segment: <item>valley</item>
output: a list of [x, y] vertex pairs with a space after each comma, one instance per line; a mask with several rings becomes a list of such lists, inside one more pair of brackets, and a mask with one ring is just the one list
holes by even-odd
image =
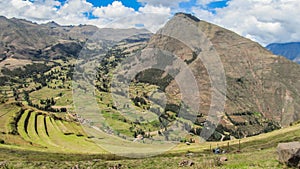
[[[0, 168], [35, 168], [56, 166], [60, 168], [79, 166], [83, 168], [105, 168], [120, 164], [125, 168], [177, 168], [180, 161], [187, 159], [194, 161], [194, 168], [280, 168], [284, 166], [277, 161], [276, 147], [279, 142], [299, 141], [300, 131], [298, 110], [300, 110], [299, 79], [300, 66], [282, 57], [274, 55], [260, 45], [233, 32], [198, 19], [189, 14], [177, 13], [156, 35], [142, 29], [100, 29], [90, 25], [70, 26], [63, 26], [53, 23], [40, 25], [24, 20], [1, 18], [1, 26], [4, 31], [1, 35], [0, 113], [0, 162]], [[211, 150], [218, 147], [225, 150], [228, 162], [219, 162], [220, 154], [213, 154]], [[20, 34], [14, 34], [24, 28]], [[269, 159], [263, 160], [266, 155]]]

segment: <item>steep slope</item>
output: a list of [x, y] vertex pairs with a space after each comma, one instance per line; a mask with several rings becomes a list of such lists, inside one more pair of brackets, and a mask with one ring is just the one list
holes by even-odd
[[275, 43], [269, 44], [266, 48], [276, 55], [284, 56], [285, 57], [295, 62], [300, 63], [300, 42], [292, 42], [288, 43]]
[[[300, 71], [300, 67], [296, 64], [282, 57], [276, 56], [258, 44], [235, 33], [215, 25], [199, 20], [191, 15], [179, 13], [164, 26], [150, 41], [148, 48], [157, 48], [171, 52], [186, 62], [189, 68], [193, 73], [199, 87], [200, 99], [200, 108], [196, 124], [205, 123], [205, 118], [210, 114], [210, 109], [217, 106], [211, 104], [213, 100], [212, 95], [213, 91], [219, 90], [218, 84], [216, 88], [212, 82], [219, 77], [212, 77], [211, 72], [219, 70], [211, 67], [206, 63], [215, 63], [219, 57], [222, 64], [219, 69], [224, 69], [226, 80], [226, 87], [226, 101], [224, 111], [217, 113], [222, 117], [217, 130], [224, 134], [224, 130], [236, 137], [241, 137], [254, 135], [269, 131], [279, 127], [279, 125], [286, 126], [300, 118], [298, 113], [300, 109], [299, 98], [299, 88], [300, 79], [298, 75]], [[181, 93], [174, 79], [166, 88], [167, 93], [171, 93], [168, 102], [174, 102], [174, 98], [181, 98]], [[220, 92], [217, 96], [221, 98], [225, 93]], [[196, 98], [196, 90], [194, 95], [190, 95], [190, 98]]]

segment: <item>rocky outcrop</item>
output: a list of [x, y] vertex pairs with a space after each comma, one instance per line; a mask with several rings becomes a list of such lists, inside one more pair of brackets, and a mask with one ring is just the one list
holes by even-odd
[[228, 158], [224, 156], [223, 156], [219, 158], [219, 163], [224, 164], [227, 160], [228, 162]]
[[285, 164], [288, 166], [293, 167], [300, 167], [300, 142], [292, 142], [288, 143], [279, 143], [277, 147], [278, 159], [280, 163]]
[[179, 162], [178, 166], [179, 164], [179, 167], [192, 166], [195, 164], [193, 161], [189, 160], [184, 160], [180, 162]]

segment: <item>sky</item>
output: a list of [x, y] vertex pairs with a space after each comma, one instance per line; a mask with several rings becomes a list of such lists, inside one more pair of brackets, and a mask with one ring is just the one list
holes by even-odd
[[29, 20], [38, 23], [45, 23], [50, 21], [54, 21], [62, 25], [69, 25], [88, 24], [97, 26], [101, 28], [105, 27], [122, 28], [145, 28], [153, 32], [155, 32], [165, 24], [175, 13], [180, 12], [190, 13], [203, 20], [219, 25], [257, 42], [264, 46], [270, 43], [279, 42], [289, 42], [300, 41], [300, 5], [299, 0], [117, 0], [24, 0], [0, 0], [0, 14], [9, 18], [15, 17]]

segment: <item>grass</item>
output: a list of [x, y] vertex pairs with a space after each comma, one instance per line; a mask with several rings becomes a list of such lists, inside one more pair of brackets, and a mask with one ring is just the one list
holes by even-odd
[[118, 157], [111, 155], [104, 155], [100, 154], [96, 155], [68, 154], [46, 153], [42, 153], [31, 151], [22, 151], [24, 150], [15, 151], [16, 155], [12, 156], [12, 150], [0, 148], [1, 151], [0, 160], [9, 159], [7, 166], [18, 168], [53, 168], [54, 166], [57, 168], [70, 168], [77, 165], [81, 168], [106, 168], [121, 164], [123, 168], [151, 169], [155, 168], [160, 169], [170, 169], [179, 168], [178, 163], [184, 160], [191, 160], [196, 164], [191, 167], [182, 167], [185, 168], [199, 169], [222, 168], [230, 169], [237, 168], [258, 168], [256, 169], [265, 168], [275, 169], [278, 168], [284, 168], [284, 166], [278, 163], [276, 159], [276, 154], [273, 148], [265, 150], [253, 152], [230, 154], [225, 155], [229, 160], [223, 164], [215, 162], [221, 155], [207, 154], [195, 154], [191, 157], [185, 157], [184, 154], [179, 154], [175, 156], [162, 155], [160, 156], [143, 159], [121, 159]]
[[[181, 144], [161, 155], [153, 157], [138, 159], [131, 159], [121, 158], [108, 153], [103, 149], [107, 149], [117, 152], [149, 152], [159, 149], [159, 145], [153, 145], [148, 147], [128, 141], [124, 141], [117, 137], [103, 133], [94, 134], [86, 129], [72, 122], [55, 120], [46, 114], [42, 114], [35, 112], [30, 113], [28, 108], [22, 115], [18, 123], [18, 131], [21, 136], [5, 134], [0, 134], [0, 138], [4, 138], [4, 140], [17, 140], [12, 144], [0, 144], [0, 160], [7, 160], [7, 167], [18, 168], [51, 168], [54, 166], [61, 168], [70, 168], [78, 164], [82, 168], [92, 167], [93, 168], [106, 168], [118, 164], [122, 164], [123, 168], [178, 168], [178, 163], [188, 159], [194, 161], [195, 165], [189, 168], [281, 168], [285, 167], [277, 162], [276, 145], [281, 142], [300, 141], [300, 124], [296, 124], [292, 126], [268, 133], [246, 138], [240, 140], [241, 144], [239, 154], [239, 140], [234, 140], [223, 142], [213, 142], [197, 143], [189, 145]], [[210, 148], [214, 148], [218, 146], [228, 150], [229, 153], [222, 155], [215, 155], [211, 153]], [[90, 139], [85, 136], [79, 137], [75, 134], [65, 135], [66, 132], [79, 133], [84, 133], [84, 131], [97, 137]], [[223, 164], [216, 163], [216, 159], [221, 156], [226, 156], [229, 160]], [[193, 152], [195, 156], [189, 157], [185, 157], [186, 152]], [[24, 124], [28, 118], [28, 125]], [[228, 142], [231, 147], [227, 148]], [[97, 144], [102, 146], [101, 148]]]
[[49, 139], [49, 135], [47, 135], [48, 131], [46, 131], [45, 124], [45, 120], [46, 116], [42, 115], [38, 115], [37, 118], [37, 124], [38, 124], [37, 128], [39, 135], [39, 136], [48, 146], [52, 146], [56, 148], [59, 148], [59, 146], [52, 142], [50, 138]]
[[[272, 148], [276, 147], [278, 143], [283, 142], [296, 141], [300, 141], [300, 124], [296, 125], [271, 132], [262, 134], [255, 136], [241, 139], [240, 141], [241, 145], [241, 151], [256, 151], [261, 149], [265, 149]], [[217, 147], [225, 147], [225, 150], [226, 148], [228, 143], [229, 143], [231, 151], [236, 151], [239, 149], [238, 144], [239, 144], [239, 140], [235, 140], [220, 142], [207, 142], [196, 144], [187, 145], [185, 144], [180, 144], [174, 149], [169, 153], [175, 153], [191, 151], [198, 152], [208, 150], [209, 150], [211, 146], [212, 148]]]
[[56, 101], [56, 105], [58, 106], [62, 106], [71, 105], [73, 103], [72, 100], [73, 95], [72, 94], [72, 90], [68, 89], [61, 89], [62, 95], [62, 97], [58, 97]]
[[87, 136], [81, 125], [73, 122], [68, 122], [64, 121], [63, 124], [69, 128], [71, 130], [73, 130], [74, 134], [78, 136]]
[[[198, 144], [194, 144], [188, 145], [184, 144], [180, 144], [171, 150], [161, 155], [153, 157], [138, 159], [127, 159], [108, 154], [90, 140], [85, 137], [78, 137], [75, 135], [64, 135], [60, 125], [64, 125], [65, 128], [70, 129], [69, 122], [63, 122], [55, 121], [48, 116], [38, 115], [36, 120], [35, 112], [30, 114], [27, 109], [21, 118], [20, 122], [23, 121], [30, 115], [28, 126], [28, 131], [31, 140], [41, 144], [47, 145], [48, 149], [36, 147], [35, 149], [26, 148], [26, 146], [0, 145], [0, 160], [7, 160], [7, 167], [18, 168], [51, 168], [54, 166], [60, 168], [70, 168], [77, 165], [83, 168], [107, 168], [121, 163], [123, 168], [140, 168], [144, 169], [151, 168], [178, 168], [178, 163], [184, 160], [191, 160], [196, 164], [192, 168], [258, 168], [284, 168], [277, 160], [276, 147], [278, 143], [290, 141], [300, 141], [300, 124], [286, 128], [257, 136], [241, 139], [241, 146], [240, 153], [238, 153], [238, 140], [229, 141], [230, 145], [229, 153], [222, 155], [218, 155], [212, 154], [209, 150], [210, 146], [213, 148], [217, 146], [223, 147], [223, 149], [227, 149], [227, 142], [209, 142]], [[118, 141], [120, 140], [111, 138], [100, 140], [101, 144], [120, 144], [129, 147], [136, 146], [137, 150], [143, 146]], [[229, 160], [223, 164], [218, 163], [217, 160], [220, 156], [226, 156]], [[185, 157], [186, 152], [193, 152], [195, 156], [189, 157]], [[46, 118], [46, 123], [49, 136], [47, 136], [44, 124], [44, 118]], [[35, 121], [37, 121], [37, 128], [38, 134], [34, 135], [35, 129]], [[98, 137], [106, 137], [104, 134]], [[37, 136], [40, 140], [35, 140]], [[75, 130], [74, 127], [69, 130]]]
[[103, 111], [103, 116], [106, 120], [106, 123], [116, 131], [125, 135], [132, 137], [132, 132], [129, 131], [129, 129], [132, 125], [122, 121], [120, 120], [126, 118], [119, 113], [120, 112], [108, 111]]
[[21, 137], [25, 140], [29, 142], [31, 142], [31, 138], [28, 136], [27, 129], [28, 124], [25, 124], [25, 122], [28, 117], [29, 115], [30, 117], [30, 112], [31, 114], [30, 110], [25, 110], [25, 111], [22, 115], [18, 123], [18, 131]]
[[[56, 106], [68, 106], [72, 104], [72, 90], [70, 89], [53, 89], [46, 87], [44, 87], [41, 89], [30, 93], [30, 97], [33, 103], [36, 104], [40, 104], [40, 100], [44, 100], [54, 98], [56, 102]], [[62, 94], [62, 96], [60, 98], [59, 95], [61, 92]]]
[[0, 127], [0, 132], [4, 132], [7, 133], [11, 132], [11, 126], [10, 128], [9, 124], [12, 120], [16, 113], [20, 111], [21, 109], [21, 108], [13, 104], [1, 104], [0, 107], [0, 122], [1, 120]]
[[[17, 124], [17, 128], [19, 135], [1, 134], [0, 138], [5, 140], [6, 145], [1, 145], [8, 148], [26, 149], [38, 151], [49, 152], [72, 153], [84, 153], [88, 154], [105, 152], [101, 148], [89, 139], [88, 138], [81, 126], [73, 122], [62, 121], [60, 120], [55, 120], [51, 117], [46, 114], [38, 113], [28, 109], [25, 110]], [[70, 133], [70, 135], [66, 135], [66, 133]], [[18, 139], [18, 142], [13, 141]]]
[[243, 168], [241, 169], [256, 168], [258, 169], [263, 168], [268, 168], [272, 169], [279, 168], [283, 168], [283, 165], [279, 164], [279, 162], [277, 160], [277, 156], [276, 149], [274, 148], [268, 148], [270, 149], [262, 150], [250, 151], [238, 154], [231, 154], [227, 155], [227, 157], [229, 160], [229, 162], [225, 165], [223, 166], [226, 168]]
[[[122, 106], [121, 105], [122, 113], [121, 113], [106, 105], [112, 105], [113, 103], [111, 96], [111, 94], [103, 92], [97, 92], [98, 102], [99, 107], [102, 111], [102, 114], [105, 119], [105, 121], [116, 133], [120, 133], [126, 136], [132, 137], [134, 133], [128, 129], [131, 127], [133, 127], [132, 122], [134, 122], [143, 118], [144, 120], [145, 121], [140, 124], [135, 124], [136, 127], [142, 129], [146, 132], [151, 131], [156, 131], [160, 129], [156, 126], [152, 126], [158, 121], [158, 119], [157, 115], [152, 112], [149, 111], [133, 105], [133, 102], [130, 103], [130, 108], [122, 108]], [[155, 89], [153, 86], [146, 86], [144, 91], [150, 92]], [[121, 103], [126, 103], [127, 99], [120, 96], [118, 98]], [[143, 94], [141, 86], [136, 90], [138, 94], [142, 95]], [[135, 93], [132, 90], [131, 93]], [[120, 109], [120, 107], [117, 108]]]
[[46, 119], [49, 136], [52, 141], [60, 147], [63, 152], [76, 153], [99, 153], [103, 152], [103, 150], [91, 141], [90, 141], [85, 137], [79, 137], [75, 135], [65, 135], [60, 129], [56, 122], [52, 119], [52, 122], [48, 116]]
[[43, 147], [47, 148], [49, 147], [49, 143], [48, 145], [46, 141], [39, 136], [39, 133], [37, 133], [36, 121], [36, 117], [37, 117], [35, 112], [31, 112], [33, 113], [30, 113], [30, 116], [27, 129], [28, 131], [28, 135], [30, 139], [30, 141], [39, 145]]
[[73, 134], [74, 134], [74, 133], [73, 129], [69, 126], [70, 127], [66, 127], [66, 125], [70, 124], [66, 122], [63, 123], [61, 120], [55, 120], [55, 122], [61, 131], [62, 132], [66, 135]]

